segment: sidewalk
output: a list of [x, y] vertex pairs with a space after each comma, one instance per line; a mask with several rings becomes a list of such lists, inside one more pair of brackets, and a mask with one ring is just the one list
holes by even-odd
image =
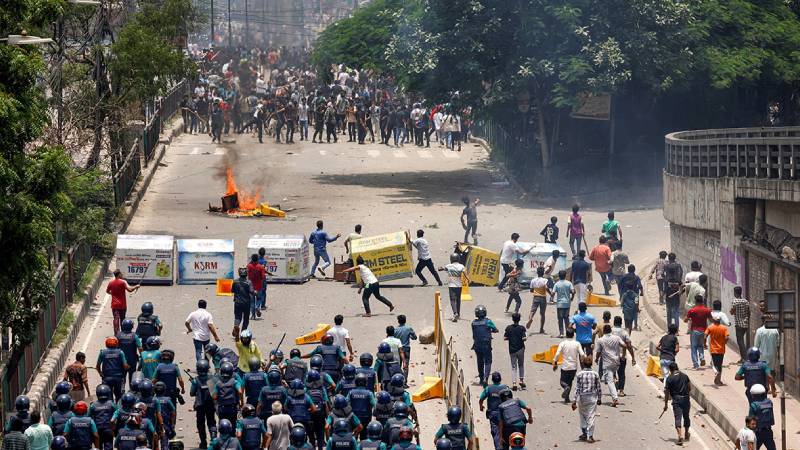
[[[677, 355], [677, 362], [682, 371], [688, 375], [692, 384], [692, 396], [705, 410], [731, 439], [735, 439], [738, 430], [742, 428], [748, 411], [748, 403], [743, 382], [733, 379], [739, 367], [739, 353], [729, 345], [726, 350], [722, 374], [723, 386], [716, 386], [713, 381], [714, 373], [711, 367], [710, 354], [706, 348], [706, 365], [696, 370], [692, 368], [690, 352], [690, 339], [686, 332], [686, 324], [681, 322], [679, 337], [681, 351]], [[657, 287], [654, 280], [644, 280], [645, 284], [645, 296], [643, 302], [643, 310], [650, 318], [653, 325], [665, 333], [666, 327], [666, 310], [664, 305], [659, 305]], [[800, 450], [800, 401], [787, 394], [786, 401], [787, 445], [786, 450]], [[774, 404], [775, 424], [773, 429], [776, 445], [780, 448], [781, 425], [780, 420], [780, 391], [777, 398], [770, 397]], [[655, 348], [661, 336], [651, 338], [650, 353], [658, 355]], [[643, 273], [649, 273], [649, 266]]]

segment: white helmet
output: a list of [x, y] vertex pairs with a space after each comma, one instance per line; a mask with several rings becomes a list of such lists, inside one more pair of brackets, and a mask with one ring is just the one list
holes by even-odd
[[766, 391], [765, 387], [761, 384], [755, 384], [750, 387], [750, 394], [753, 395], [761, 395], [766, 393]]

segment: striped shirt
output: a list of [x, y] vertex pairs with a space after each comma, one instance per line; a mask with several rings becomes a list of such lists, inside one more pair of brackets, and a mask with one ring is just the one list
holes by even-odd
[[16, 431], [12, 431], [5, 434], [2, 443], [2, 450], [30, 450], [30, 444], [28, 439], [25, 435], [20, 432]]
[[581, 396], [595, 396], [600, 397], [601, 393], [600, 380], [598, 374], [590, 369], [582, 369], [576, 376], [576, 400], [580, 399]]
[[734, 323], [736, 327], [743, 328], [749, 328], [750, 308], [748, 300], [741, 298], [734, 298], [732, 301], [732, 308], [734, 312]]

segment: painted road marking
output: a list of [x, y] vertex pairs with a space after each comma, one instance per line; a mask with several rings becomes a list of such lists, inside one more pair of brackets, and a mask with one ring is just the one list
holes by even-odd
[[193, 147], [192, 152], [191, 150], [190, 155], [198, 155], [200, 153], [201, 149], [200, 147]]
[[89, 344], [92, 340], [93, 334], [98, 324], [107, 303], [111, 298], [110, 294], [105, 294], [102, 302], [99, 308], [96, 313], [96, 315], [89, 330], [89, 333], [80, 351], [84, 353], [87, 351]]
[[214, 153], [214, 155], [225, 155], [226, 153], [226, 149], [222, 147], [216, 147]]
[[327, 153], [327, 151], [325, 150], [319, 150], [319, 154], [322, 156], [325, 156]]

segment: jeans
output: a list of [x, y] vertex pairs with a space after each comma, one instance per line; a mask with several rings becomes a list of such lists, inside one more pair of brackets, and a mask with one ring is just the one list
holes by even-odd
[[449, 287], [448, 289], [449, 293], [451, 308], [453, 312], [454, 319], [460, 316], [461, 295], [462, 287]]
[[468, 238], [471, 232], [474, 244], [477, 244], [477, 225], [478, 227], [477, 221], [468, 221], [465, 231], [464, 240], [463, 242], [468, 242]]
[[98, 427], [99, 443], [99, 450], [112, 450], [114, 442], [114, 432], [109, 428], [104, 428]]
[[680, 300], [677, 298], [671, 298], [666, 300], [666, 307], [667, 325], [674, 322], [678, 327], [680, 324]]
[[617, 371], [618, 367], [611, 366], [609, 367], [604, 367], [602, 371], [601, 382], [605, 383], [610, 393], [613, 400], [618, 400], [618, 394], [614, 379]]
[[120, 326], [121, 322], [125, 319], [126, 313], [126, 309], [112, 309], [114, 334], [118, 334], [120, 331]]
[[613, 275], [610, 271], [608, 272], [598, 272], [600, 276], [603, 285], [604, 293], [605, 295], [609, 295], [610, 287], [610, 279]]
[[674, 396], [672, 402], [673, 411], [675, 423], [675, 428], [681, 428], [681, 424], [687, 430], [690, 426], [690, 401], [688, 396]]
[[626, 379], [626, 375], [625, 372], [627, 364], [627, 359], [620, 359], [620, 364], [617, 370], [617, 381], [616, 388], [620, 391], [624, 391]]
[[393, 136], [394, 145], [397, 146], [400, 142], [401, 144], [401, 137], [400, 139], [402, 127], [394, 127]]
[[559, 331], [559, 335], [563, 335], [565, 331], [569, 326], [570, 317], [569, 312], [569, 308], [557, 308], [557, 319]]
[[293, 138], [295, 130], [295, 126], [294, 121], [288, 121], [286, 125], [286, 142], [289, 143], [294, 143]]
[[201, 341], [196, 339], [193, 339], [194, 346], [195, 350], [196, 361], [200, 361], [201, 359], [205, 359], [204, 353], [205, 349], [205, 346], [209, 344], [210, 340]]
[[415, 271], [416, 274], [424, 284], [428, 284], [426, 278], [423, 276], [422, 271], [424, 268], [428, 268], [428, 269], [441, 287], [442, 283], [439, 276], [431, 259], [419, 259]]
[[506, 307], [506, 311], [508, 311], [511, 305], [513, 299], [516, 303], [514, 313], [518, 313], [521, 307], [522, 301], [521, 297], [519, 292], [509, 292], [509, 294]]
[[503, 271], [504, 275], [499, 284], [498, 285], [498, 290], [502, 290], [505, 286], [506, 285], [509, 273], [513, 270], [512, 264], [507, 264], [503, 263], [501, 264]]
[[665, 385], [666, 387], [666, 382], [670, 372], [669, 370], [669, 366], [674, 362], [673, 360], [665, 359], [660, 359], [660, 366], [663, 378], [664, 387]]
[[299, 124], [300, 140], [307, 140], [308, 138], [308, 121], [300, 121]]
[[322, 250], [314, 250], [314, 256], [315, 260], [310, 272], [310, 276], [313, 277], [318, 267], [320, 258], [325, 262], [320, 267], [321, 271], [330, 266], [330, 259], [328, 255], [326, 250]]
[[704, 332], [692, 330], [690, 338], [691, 344], [690, 352], [693, 365], [694, 368], [698, 368], [700, 363], [700, 362], [704, 363], [704, 348], [705, 336]]
[[736, 326], [735, 329], [737, 344], [739, 349], [740, 359], [744, 359], [746, 355], [749, 348], [749, 328]]
[[524, 347], [517, 351], [510, 354], [512, 373], [512, 381], [517, 380], [524, 381], [524, 369], [525, 351]]
[[566, 370], [562, 369], [560, 372], [560, 385], [562, 389], [562, 397], [565, 401], [569, 401], [571, 388], [576, 374], [578, 370]]
[[487, 417], [489, 421], [490, 425], [490, 432], [492, 436], [495, 450], [502, 450], [501, 437], [498, 426], [499, 422], [499, 412], [487, 412]]
[[392, 303], [385, 297], [380, 294], [380, 286], [377, 282], [371, 284], [362, 291], [362, 301], [366, 314], [371, 314], [371, 311], [369, 301], [371, 296], [374, 295], [376, 299], [390, 308], [390, 310], [393, 309]]
[[234, 303], [234, 326], [241, 326], [240, 330], [247, 329], [249, 325], [250, 313], [250, 303], [246, 304]]
[[485, 346], [476, 346], [474, 348], [475, 352], [479, 378], [482, 385], [486, 384], [488, 377], [491, 372], [492, 358], [492, 351], [491, 347]]
[[348, 122], [347, 124], [348, 138], [348, 142], [355, 142], [356, 140], [356, 124], [353, 122]]
[[581, 249], [582, 240], [583, 236], [581, 235], [575, 236], [577, 235], [572, 235], [569, 237], [569, 241], [570, 249], [573, 255], [576, 255]]

